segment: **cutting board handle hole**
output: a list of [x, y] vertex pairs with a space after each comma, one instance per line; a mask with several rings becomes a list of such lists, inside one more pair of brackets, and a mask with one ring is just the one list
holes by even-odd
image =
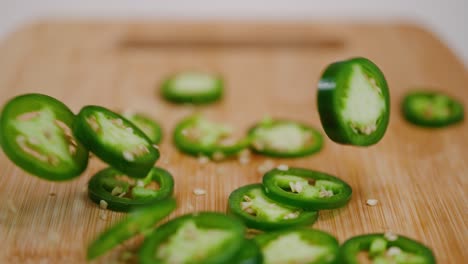
[[332, 37], [324, 38], [308, 38], [284, 39], [280, 38], [270, 39], [195, 39], [162, 39], [138, 37], [129, 37], [121, 40], [118, 45], [119, 49], [124, 50], [155, 50], [162, 49], [166, 50], [175, 49], [257, 49], [291, 49], [326, 50], [342, 50], [345, 46], [345, 42], [341, 39]]

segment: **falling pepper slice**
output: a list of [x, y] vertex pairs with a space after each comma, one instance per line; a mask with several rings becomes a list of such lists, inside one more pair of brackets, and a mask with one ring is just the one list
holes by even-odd
[[18, 166], [28, 172], [41, 178], [53, 181], [60, 181], [69, 180], [80, 175], [86, 169], [88, 162], [88, 152], [79, 140], [72, 134], [71, 127], [76, 117], [67, 106], [56, 99], [46, 95], [38, 94], [25, 94], [13, 98], [5, 104], [0, 117], [0, 145], [7, 156]]
[[123, 173], [131, 177], [142, 178], [147, 175], [159, 157], [159, 150], [144, 133], [132, 123], [120, 115], [100, 106], [86, 106], [80, 110], [74, 123], [73, 130], [74, 135], [92, 152], [102, 160]]
[[388, 87], [384, 76], [380, 69], [372, 62], [365, 58], [353, 58], [348, 60], [336, 62], [328, 66], [323, 73], [318, 85], [318, 90], [317, 103], [321, 121], [324, 129], [329, 138], [338, 143], [360, 146], [367, 146], [375, 144], [381, 140], [385, 133], [389, 122], [390, 112], [390, 96]]

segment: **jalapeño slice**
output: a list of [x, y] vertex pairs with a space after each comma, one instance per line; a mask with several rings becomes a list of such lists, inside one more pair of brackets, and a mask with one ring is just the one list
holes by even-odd
[[174, 186], [174, 181], [172, 175], [164, 169], [156, 167], [152, 168], [145, 179], [139, 180], [129, 177], [110, 167], [100, 171], [91, 178], [88, 185], [88, 195], [93, 202], [100, 204], [101, 199], [108, 203], [107, 209], [126, 212], [135, 208], [151, 204], [164, 199], [172, 195]]
[[155, 144], [159, 144], [162, 138], [162, 130], [160, 125], [155, 121], [149, 117], [145, 115], [140, 113], [125, 112], [121, 114], [130, 121], [146, 134], [151, 141]]
[[245, 239], [240, 250], [233, 259], [228, 263], [235, 264], [260, 264], [264, 263], [263, 260], [263, 256], [259, 246], [258, 245], [254, 240], [250, 239]]
[[324, 129], [329, 138], [338, 143], [362, 146], [368, 146], [377, 143], [384, 136], [389, 122], [390, 108], [390, 97], [387, 83], [383, 74], [377, 66], [369, 60], [364, 58], [354, 58], [347, 60], [334, 63], [328, 66], [325, 70], [318, 84], [318, 90], [317, 103], [321, 121]]
[[228, 263], [242, 247], [244, 228], [242, 224], [236, 220], [220, 213], [207, 212], [185, 215], [168, 222], [158, 228], [146, 238], [141, 247], [139, 254], [139, 259], [141, 264], [172, 263], [189, 263], [196, 264], [200, 263], [221, 264]]
[[323, 143], [322, 135], [315, 129], [307, 125], [292, 121], [284, 120], [276, 120], [269, 118], [265, 118], [265, 119], [248, 131], [251, 138], [251, 146], [254, 151], [260, 154], [275, 157], [301, 157], [309, 155], [319, 151], [322, 147]]
[[147, 175], [159, 157], [159, 151], [145, 134], [132, 123], [120, 115], [100, 106], [86, 106], [80, 110], [74, 124], [73, 131], [75, 136], [92, 152], [102, 160], [123, 173], [131, 177], [142, 178]]
[[163, 82], [161, 89], [161, 95], [167, 100], [176, 103], [181, 103], [204, 104], [211, 103], [220, 99], [223, 94], [223, 80], [217, 75], [199, 72], [182, 72], [172, 76]]
[[242, 220], [247, 227], [262, 230], [271, 230], [285, 228], [300, 225], [308, 225], [314, 223], [318, 217], [318, 212], [314, 211], [308, 211], [301, 208], [287, 205], [274, 201], [265, 195], [262, 184], [250, 184], [237, 189], [230, 194], [228, 201], [229, 210], [234, 215]]
[[430, 91], [417, 91], [409, 93], [405, 96], [402, 105], [402, 110], [405, 118], [410, 122], [417, 125], [427, 127], [442, 127], [458, 123], [464, 119], [464, 108], [462, 103], [451, 97], [440, 92]]
[[169, 198], [138, 209], [130, 213], [128, 217], [101, 233], [89, 246], [87, 250], [87, 259], [90, 260], [100, 256], [121, 243], [139, 233], [144, 232], [151, 228], [159, 221], [171, 213], [176, 207], [176, 203], [173, 198]]
[[315, 210], [332, 209], [344, 206], [351, 199], [352, 190], [350, 186], [345, 182], [331, 175], [320, 172], [299, 168], [288, 168], [286, 171], [277, 169], [274, 169], [266, 173], [263, 178], [263, 184], [266, 195], [272, 199], [290, 205]]
[[260, 245], [264, 257], [265, 263], [272, 264], [294, 263], [313, 264], [325, 264], [342, 263], [340, 262], [336, 262], [339, 252], [339, 245], [337, 239], [327, 233], [317, 230], [302, 228], [295, 228], [291, 229], [283, 230], [261, 234], [255, 237], [255, 241]]
[[72, 134], [71, 127], [75, 119], [75, 116], [68, 107], [61, 102], [51, 97], [40, 94], [24, 94], [16, 97], [7, 102], [2, 110], [0, 118], [0, 143], [3, 150], [8, 157], [18, 166], [28, 172], [41, 178], [53, 181], [59, 181], [68, 180], [78, 176], [86, 169], [88, 162], [88, 151]]
[[354, 237], [346, 241], [342, 246], [340, 250], [340, 263], [347, 264], [372, 263], [375, 264], [436, 264], [435, 258], [431, 250], [418, 242], [403, 236], [397, 236], [393, 239], [389, 240], [384, 234], [368, 234]]
[[246, 148], [249, 144], [248, 138], [244, 138], [239, 140], [233, 140], [231, 136], [232, 134], [232, 129], [226, 125], [213, 122], [200, 115], [194, 115], [182, 120], [176, 127], [174, 133], [174, 143], [178, 149], [188, 154], [198, 156], [206, 156], [215, 160], [219, 160], [239, 153]]

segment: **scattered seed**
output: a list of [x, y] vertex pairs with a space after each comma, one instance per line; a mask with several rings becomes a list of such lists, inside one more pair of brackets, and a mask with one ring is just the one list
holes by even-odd
[[388, 248], [388, 251], [387, 249], [386, 255], [391, 257], [394, 256], [400, 255], [402, 251], [401, 250], [399, 247], [391, 246], [393, 247]]
[[121, 198], [125, 196], [126, 194], [126, 192], [123, 192], [117, 196], [120, 198]]
[[376, 206], [378, 204], [378, 200], [374, 199], [368, 199], [366, 203], [367, 205], [372, 206]]
[[106, 211], [100, 211], [99, 215], [100, 219], [105, 220], [107, 220], [107, 215]]
[[98, 132], [100, 130], [100, 126], [97, 121], [95, 116], [91, 116], [86, 119], [87, 122], [90, 126], [94, 132]]
[[331, 190], [327, 190], [322, 187], [319, 193], [319, 197], [321, 198], [332, 197], [333, 195], [333, 191]]
[[138, 187], [144, 187], [145, 185], [143, 181], [141, 180], [137, 180], [136, 185]]
[[385, 236], [386, 240], [391, 241], [396, 241], [398, 238], [398, 236], [392, 232], [391, 231], [387, 231], [384, 235], [384, 238]]
[[121, 186], [117, 186], [113, 188], [111, 192], [112, 197], [113, 196], [117, 196], [119, 195], [123, 192], [123, 188]]
[[159, 150], [159, 146], [155, 144], [153, 144], [152, 147], [157, 150]]
[[297, 212], [293, 212], [288, 214], [283, 217], [283, 219], [287, 220], [288, 219], [294, 219], [298, 217], [299, 216], [299, 212], [295, 211]]
[[104, 200], [100, 200], [99, 204], [100, 208], [106, 210], [108, 205], [108, 203]]
[[249, 202], [253, 200], [249, 197], [250, 196], [245, 195], [243, 196], [243, 200]]
[[245, 165], [249, 163], [250, 161], [250, 157], [248, 157], [240, 156], [239, 159], [239, 163], [243, 165]]
[[206, 193], [206, 190], [199, 188], [195, 188], [193, 191], [194, 194], [198, 196], [203, 195], [207, 194]]
[[131, 162], [134, 161], [134, 156], [131, 152], [127, 151], [124, 151], [123, 154], [124, 159]]
[[224, 159], [225, 157], [225, 155], [221, 152], [218, 151], [214, 152], [212, 156], [213, 160], [218, 161], [220, 161]]
[[209, 162], [209, 158], [205, 156], [201, 155], [198, 157], [198, 160], [199, 164], [207, 164]]
[[241, 209], [244, 211], [252, 206], [252, 202], [250, 201], [246, 201], [248, 202], [241, 202]]
[[263, 174], [272, 169], [273, 167], [274, 169], [274, 163], [273, 161], [268, 159], [269, 160], [265, 160], [258, 168], [258, 172], [262, 174]]
[[17, 209], [15, 205], [11, 199], [8, 199], [7, 203], [8, 205], [9, 210], [14, 214], [18, 213], [17, 212]]
[[277, 169], [281, 171], [287, 171], [289, 169], [288, 165], [282, 164], [277, 167]]

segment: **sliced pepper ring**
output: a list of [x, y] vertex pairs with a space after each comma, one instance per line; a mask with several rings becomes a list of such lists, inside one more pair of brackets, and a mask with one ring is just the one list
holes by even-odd
[[323, 144], [323, 138], [319, 131], [307, 125], [297, 122], [286, 120], [277, 120], [269, 118], [266, 118], [249, 130], [249, 135], [251, 138], [251, 147], [256, 153], [274, 157], [290, 157], [288, 158], [308, 156], [321, 150]]
[[402, 110], [405, 118], [410, 122], [417, 125], [427, 127], [443, 127], [461, 122], [464, 118], [464, 108], [462, 103], [447, 95], [441, 92], [429, 91], [415, 91], [405, 95], [402, 105]]
[[179, 150], [188, 154], [196, 156], [206, 156], [214, 160], [219, 160], [239, 153], [243, 150], [248, 147], [250, 141], [247, 137], [236, 141], [230, 138], [231, 132], [230, 128], [223, 124], [213, 122], [200, 115], [195, 115], [184, 119], [178, 123], [174, 131], [174, 143]]
[[[398, 236], [394, 237], [390, 240], [385, 234], [368, 234], [354, 237], [349, 239], [341, 246], [340, 253], [339, 263], [348, 264], [357, 264], [362, 263], [367, 260], [369, 263], [369, 258], [375, 263], [390, 264], [388, 263], [405, 264], [436, 264], [435, 258], [432, 252], [429, 248], [418, 242], [409, 238], [402, 236]], [[363, 252], [368, 252], [367, 255], [359, 254]]]
[[160, 201], [138, 209], [132, 212], [123, 220], [112, 226], [99, 235], [88, 247], [87, 252], [87, 259], [90, 260], [97, 258], [116, 246], [135, 235], [146, 231], [154, 226], [159, 221], [171, 213], [176, 207], [176, 201], [172, 198], [168, 198], [168, 199]]
[[241, 222], [220, 213], [208, 212], [202, 212], [200, 213], [185, 215], [172, 220], [163, 225], [158, 228], [144, 240], [139, 252], [139, 259], [141, 264], [158, 263], [191, 263], [195, 264], [202, 263], [219, 264], [228, 263], [232, 259], [241, 248], [244, 237], [244, 228]]
[[263, 260], [263, 256], [259, 246], [258, 245], [253, 239], [245, 239], [239, 252], [237, 253], [235, 258], [228, 263], [235, 264], [260, 264], [264, 263]]
[[141, 113], [123, 112], [122, 115], [143, 131], [154, 144], [158, 144], [161, 142], [162, 136], [162, 129], [160, 125], [155, 121], [149, 117]]
[[228, 201], [229, 211], [244, 222], [247, 227], [262, 230], [271, 230], [284, 228], [301, 225], [309, 225], [315, 222], [318, 217], [318, 212], [314, 211], [307, 211], [302, 208], [286, 205], [271, 199], [265, 194], [262, 184], [252, 184], [238, 188], [230, 194]]
[[222, 78], [219, 76], [211, 74], [199, 72], [182, 72], [172, 76], [164, 81], [161, 88], [161, 95], [167, 100], [176, 103], [181, 103], [204, 104], [215, 102], [221, 98], [223, 94], [224, 87]]
[[[110, 167], [96, 173], [90, 180], [88, 184], [88, 195], [92, 201], [99, 205], [102, 199], [108, 204], [106, 209], [117, 211], [127, 212], [135, 208], [148, 205], [167, 198], [172, 195], [174, 187], [174, 180], [171, 174], [164, 169], [156, 167], [152, 168], [147, 177], [143, 180], [137, 180], [127, 177], [120, 172]], [[159, 184], [159, 189], [155, 190], [148, 188], [153, 183]]]
[[142, 178], [147, 175], [159, 157], [159, 150], [144, 133], [132, 123], [120, 115], [100, 106], [86, 106], [80, 110], [74, 124], [73, 131], [74, 135], [92, 152], [102, 160], [123, 173], [131, 177]]
[[338, 178], [325, 173], [299, 168], [289, 168], [286, 170], [273, 169], [266, 173], [263, 178], [263, 184], [266, 195], [272, 199], [290, 205], [305, 208], [312, 210], [317, 210], [332, 209], [342, 207], [351, 199], [352, 191], [351, 187], [345, 182]]
[[260, 234], [254, 238], [261, 248], [264, 257], [265, 263], [273, 264], [292, 263], [324, 264], [342, 263], [340, 262], [336, 262], [339, 254], [339, 244], [336, 238], [325, 232], [317, 230], [302, 228], [292, 228], [278, 231]]
[[78, 176], [86, 169], [88, 162], [88, 151], [74, 136], [71, 131], [71, 126], [75, 120], [75, 116], [68, 107], [56, 99], [42, 94], [26, 94], [15, 97], [6, 103], [1, 113], [0, 120], [0, 143], [5, 154], [18, 166], [28, 172], [41, 178], [53, 181], [59, 181], [68, 180]]
[[353, 58], [348, 60], [337, 62], [328, 66], [323, 73], [318, 85], [318, 90], [317, 103], [321, 121], [324, 129], [329, 138], [337, 143], [361, 146], [368, 146], [377, 143], [384, 136], [389, 122], [390, 112], [390, 96], [387, 83], [383, 74], [377, 66], [369, 60], [364, 58]]

